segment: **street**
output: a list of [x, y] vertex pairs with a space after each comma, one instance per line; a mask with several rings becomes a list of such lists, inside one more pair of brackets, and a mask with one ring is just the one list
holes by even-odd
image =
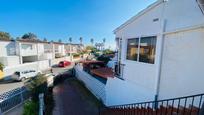
[[[17, 88], [24, 86], [24, 82], [20, 81], [19, 82], [11, 80], [6, 81], [0, 82], [0, 94], [4, 93]], [[57, 74], [63, 73], [72, 68], [73, 68], [74, 64], [73, 62], [71, 65], [64, 68], [56, 67], [52, 67], [52, 70], [54, 75], [59, 75]], [[42, 73], [50, 73], [50, 71], [45, 71]]]

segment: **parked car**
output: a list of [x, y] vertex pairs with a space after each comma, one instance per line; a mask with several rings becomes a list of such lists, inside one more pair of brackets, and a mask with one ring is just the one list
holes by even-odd
[[63, 61], [59, 62], [58, 66], [61, 67], [65, 67], [71, 65], [71, 62], [67, 61]]
[[32, 70], [26, 70], [24, 71], [17, 71], [12, 75], [12, 79], [15, 80], [19, 81], [23, 81], [29, 78], [35, 77], [37, 75], [42, 73], [40, 71]]

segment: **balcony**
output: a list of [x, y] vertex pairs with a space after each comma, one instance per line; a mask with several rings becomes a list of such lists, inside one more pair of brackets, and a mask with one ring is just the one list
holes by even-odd
[[21, 51], [20, 52], [21, 56], [32, 56], [37, 55], [37, 49], [36, 44], [21, 44], [21, 48], [20, 46]]

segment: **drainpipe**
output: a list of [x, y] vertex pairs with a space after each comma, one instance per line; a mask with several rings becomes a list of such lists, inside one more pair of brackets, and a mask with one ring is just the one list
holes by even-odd
[[[168, 2], [164, 0], [164, 2], [163, 0], [164, 4], [162, 9], [163, 13], [162, 11], [161, 22], [161, 32], [160, 37], [161, 35], [161, 40], [159, 45], [160, 47], [160, 51], [158, 59], [159, 60], [158, 65], [157, 77], [156, 86], [155, 98], [155, 102], [158, 101], [159, 92], [160, 88], [161, 73], [162, 67], [163, 52], [164, 46], [164, 34], [166, 26], [166, 20], [164, 19], [164, 15], [166, 4], [165, 2]], [[155, 104], [155, 108], [157, 108], [158, 104], [156, 102]]]

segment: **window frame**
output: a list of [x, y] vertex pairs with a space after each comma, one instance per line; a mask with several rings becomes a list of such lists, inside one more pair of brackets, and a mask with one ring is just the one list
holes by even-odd
[[[142, 62], [139, 61], [140, 51], [141, 38], [154, 37], [156, 38], [155, 50], [156, 48], [157, 49], [158, 36], [156, 35], [151, 35], [147, 36], [143, 36], [137, 37], [127, 38], [126, 41], [125, 45], [126, 43], [126, 47], [125, 52], [126, 50], [125, 56], [125, 60], [128, 61], [140, 63], [145, 64], [154, 65], [156, 61], [156, 58], [157, 50], [156, 49], [155, 53], [154, 63], [150, 63]], [[128, 40], [131, 39], [139, 39], [138, 48], [138, 52], [137, 50], [138, 55], [137, 56], [137, 60], [133, 60], [127, 59], [127, 55], [128, 51], [127, 53], [128, 47]]]
[[[126, 47], [125, 51], [126, 51], [125, 55], [125, 59], [131, 61], [137, 62], [139, 58], [138, 59], [139, 54], [139, 50], [140, 42], [140, 37], [136, 37], [134, 38], [130, 38], [126, 39]], [[137, 52], [137, 60], [135, 60], [127, 59], [128, 53], [127, 55], [128, 51], [128, 40], [132, 40], [133, 39], [138, 39], [138, 43]]]

